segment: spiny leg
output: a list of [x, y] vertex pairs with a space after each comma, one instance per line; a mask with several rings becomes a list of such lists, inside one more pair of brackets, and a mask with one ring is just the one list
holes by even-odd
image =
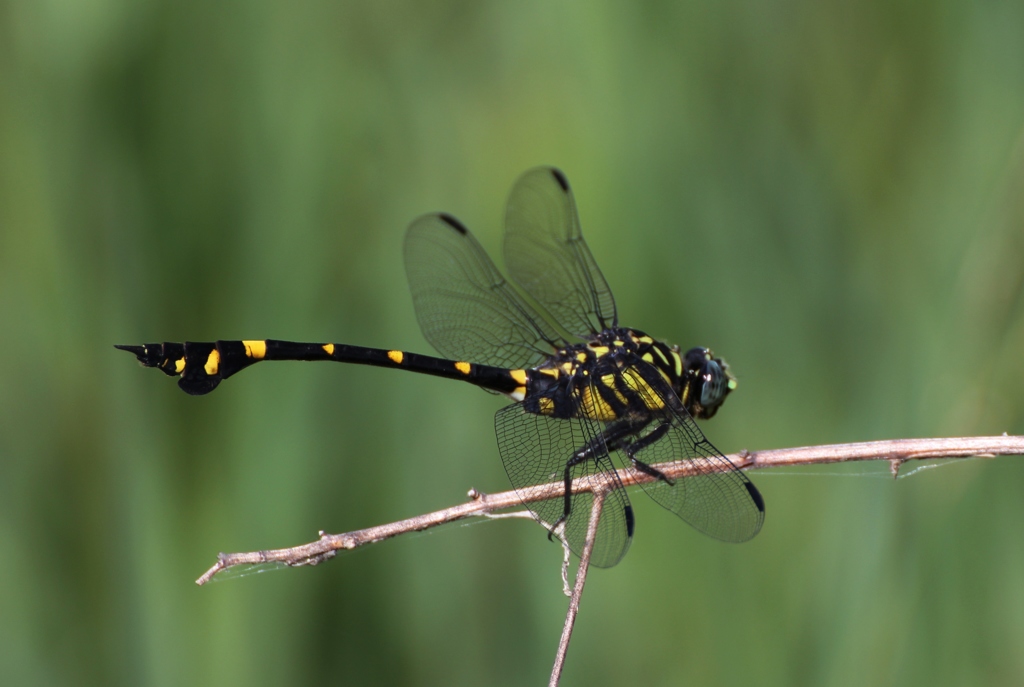
[[635, 454], [659, 440], [667, 433], [671, 426], [669, 422], [663, 422], [647, 435], [621, 447], [629, 458], [634, 468], [641, 472], [664, 482], [670, 486], [674, 486], [674, 481], [669, 479], [665, 474], [637, 458]]
[[563, 480], [564, 480], [564, 504], [563, 513], [559, 519], [553, 523], [548, 535], [550, 541], [554, 533], [567, 519], [570, 514], [571, 508], [572, 488], [571, 490], [572, 476], [571, 472], [572, 468], [587, 460], [591, 459], [601, 437], [595, 437], [582, 449], [576, 452], [565, 464]]
[[[586, 460], [593, 459], [597, 451], [602, 450], [609, 452], [621, 449], [625, 449], [627, 437], [639, 431], [644, 425], [638, 426], [622, 419], [607, 426], [599, 437], [594, 437], [566, 463], [563, 476], [564, 486], [564, 506], [562, 516], [552, 524], [552, 528], [549, 532], [549, 541], [556, 529], [566, 521], [571, 512], [572, 484], [571, 469]], [[644, 467], [657, 473], [654, 469], [641, 463]], [[634, 464], [640, 462], [630, 457]], [[659, 437], [663, 434], [665, 430], [661, 430]], [[644, 443], [640, 448], [648, 444]]]

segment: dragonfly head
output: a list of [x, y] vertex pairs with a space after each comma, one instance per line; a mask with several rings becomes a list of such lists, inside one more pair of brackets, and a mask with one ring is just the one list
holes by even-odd
[[736, 388], [737, 382], [731, 374], [725, 361], [716, 357], [710, 349], [702, 347], [691, 348], [683, 357], [682, 396], [687, 409], [693, 417], [701, 419], [712, 418], [729, 393]]

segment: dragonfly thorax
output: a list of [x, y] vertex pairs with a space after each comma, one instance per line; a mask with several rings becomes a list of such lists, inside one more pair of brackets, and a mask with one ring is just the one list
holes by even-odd
[[635, 329], [609, 328], [599, 333], [590, 341], [569, 346], [559, 350], [541, 364], [527, 372], [529, 382], [525, 390], [526, 410], [539, 414], [567, 418], [582, 415], [607, 422], [629, 416], [640, 419], [663, 406], [660, 396], [649, 389], [649, 383], [654, 371], [669, 385], [691, 416], [705, 418], [713, 416], [736, 383], [729, 373], [727, 364], [705, 347], [696, 347], [681, 355], [678, 347], [669, 345]]

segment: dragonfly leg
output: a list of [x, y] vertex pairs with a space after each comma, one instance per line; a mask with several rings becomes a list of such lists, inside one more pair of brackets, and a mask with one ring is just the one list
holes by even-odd
[[559, 519], [553, 523], [548, 535], [550, 541], [556, 529], [566, 521], [570, 514], [572, 502], [572, 468], [587, 460], [592, 459], [597, 451], [606, 450], [603, 446], [604, 437], [600, 436], [593, 439], [577, 452], [566, 462], [563, 475], [564, 485], [564, 504], [563, 513]]
[[[549, 540], [552, 539], [555, 530], [566, 521], [570, 514], [572, 493], [571, 488], [572, 478], [571, 471], [573, 467], [600, 454], [626, 448], [626, 442], [629, 435], [634, 434], [643, 426], [623, 420], [608, 425], [599, 437], [594, 437], [566, 463], [563, 477], [564, 483], [564, 504], [563, 513], [549, 531]], [[634, 446], [647, 439], [647, 438], [634, 442]], [[658, 439], [667, 430], [667, 426], [658, 436]], [[630, 456], [635, 465], [638, 462]], [[638, 450], [650, 442], [642, 444]], [[652, 435], [660, 430], [655, 429]], [[650, 470], [654, 470], [645, 465]]]
[[631, 443], [623, 445], [622, 449], [629, 458], [634, 468], [643, 473], [665, 482], [665, 483], [673, 487], [674, 481], [669, 479], [660, 471], [645, 463], [637, 458], [636, 454], [644, 448], [651, 445], [663, 437], [667, 432], [671, 426], [669, 422], [663, 422], [647, 435], [636, 440]]

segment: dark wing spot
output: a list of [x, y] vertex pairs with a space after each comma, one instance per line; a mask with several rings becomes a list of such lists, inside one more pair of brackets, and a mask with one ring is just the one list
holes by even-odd
[[560, 170], [556, 168], [552, 168], [551, 172], [554, 177], [564, 192], [569, 192], [569, 184], [566, 177]]
[[468, 232], [468, 229], [455, 217], [447, 213], [440, 213], [439, 218], [461, 234], [465, 236]]
[[635, 526], [635, 520], [633, 510], [631, 505], [626, 505], [624, 512], [626, 520], [627, 533], [629, 537], [633, 537]]
[[763, 498], [759, 491], [753, 483], [749, 481], [743, 482], [749, 494], [760, 512], [764, 514], [765, 507]]

